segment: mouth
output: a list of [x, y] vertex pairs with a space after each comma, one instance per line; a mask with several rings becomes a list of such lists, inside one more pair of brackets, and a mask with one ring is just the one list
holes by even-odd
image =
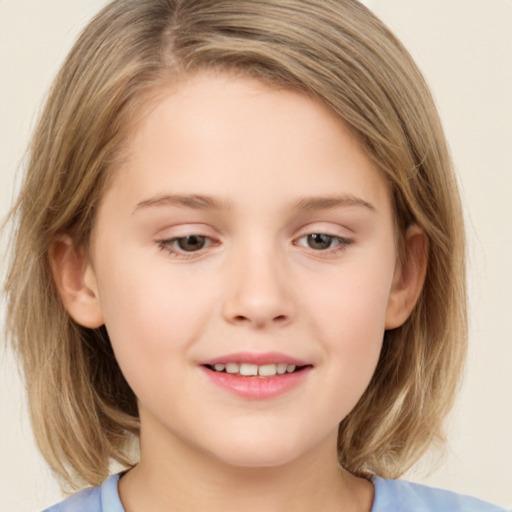
[[220, 357], [200, 363], [200, 367], [212, 383], [219, 387], [244, 399], [255, 400], [269, 399], [286, 393], [299, 386], [308, 379], [314, 366], [310, 363], [279, 353], [267, 353], [263, 354], [247, 353], [239, 353]]
[[204, 367], [211, 371], [219, 373], [223, 373], [235, 376], [269, 378], [295, 373], [302, 371], [312, 365], [300, 365], [284, 363], [274, 363], [258, 365], [259, 364], [230, 362], [228, 363], [205, 364]]

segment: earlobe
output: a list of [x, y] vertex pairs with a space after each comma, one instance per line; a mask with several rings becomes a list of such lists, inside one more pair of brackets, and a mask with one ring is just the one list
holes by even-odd
[[50, 262], [55, 283], [63, 304], [70, 315], [78, 324], [88, 328], [97, 328], [104, 324], [103, 316], [100, 303], [95, 273], [90, 261], [84, 251], [76, 247], [70, 237], [62, 236], [52, 242], [49, 252]]
[[398, 327], [404, 323], [411, 313], [419, 297], [423, 287], [426, 271], [428, 259], [428, 239], [424, 231], [418, 225], [412, 225], [407, 230], [405, 236], [405, 247], [403, 259], [397, 266], [388, 303], [386, 314], [386, 329], [393, 329]]

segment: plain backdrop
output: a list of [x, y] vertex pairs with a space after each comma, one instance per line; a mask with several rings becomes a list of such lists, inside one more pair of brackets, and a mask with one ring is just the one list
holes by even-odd
[[[449, 442], [446, 456], [429, 476], [428, 465], [434, 457], [430, 453], [406, 476], [410, 479], [475, 495], [512, 509], [512, 487], [510, 483], [510, 462], [512, 454], [512, 324], [510, 320], [512, 275], [512, 0], [367, 0], [367, 4], [389, 25], [410, 50], [430, 84], [439, 107], [457, 170], [466, 211], [470, 262], [470, 351], [464, 386], [448, 424]], [[78, 33], [91, 16], [104, 4], [105, 0], [0, 0], [0, 217], [7, 213], [19, 181], [24, 151], [38, 110], [51, 80]], [[12, 512], [38, 511], [63, 497], [36, 449], [27, 416], [22, 385], [10, 352], [0, 350], [0, 509]], [[3, 240], [0, 253], [4, 254], [7, 241]]]

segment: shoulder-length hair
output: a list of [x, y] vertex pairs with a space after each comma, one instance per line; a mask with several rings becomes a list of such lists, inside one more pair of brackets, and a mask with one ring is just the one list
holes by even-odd
[[402, 326], [385, 333], [382, 352], [374, 377], [356, 406], [339, 426], [338, 452], [340, 465], [357, 475], [399, 476], [424, 453], [433, 440], [442, 438], [442, 422], [453, 401], [466, 348], [465, 243], [460, 201], [447, 147], [436, 109], [425, 81], [404, 47], [369, 10], [355, 0], [115, 0], [103, 9], [84, 30], [66, 60], [54, 82], [31, 143], [29, 161], [19, 198], [11, 213], [14, 231], [10, 268], [6, 284], [8, 303], [7, 333], [23, 364], [33, 425], [39, 447], [55, 473], [72, 486], [100, 483], [106, 476], [112, 459], [130, 466], [127, 445], [140, 432], [136, 400], [117, 365], [105, 329], [90, 330], [77, 325], [65, 311], [53, 281], [48, 252], [52, 241], [61, 234], [69, 234], [77, 244], [87, 247], [99, 200], [131, 128], [152, 95], [177, 79], [200, 70], [212, 68], [250, 75], [275, 86], [297, 90], [329, 106], [348, 126], [389, 181], [393, 196], [398, 238], [412, 222], [420, 226], [428, 236], [428, 266], [423, 291], [410, 317]]

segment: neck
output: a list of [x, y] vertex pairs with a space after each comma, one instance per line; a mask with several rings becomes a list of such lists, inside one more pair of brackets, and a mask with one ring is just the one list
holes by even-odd
[[156, 512], [169, 512], [185, 510], [189, 512], [233, 512], [243, 510], [247, 512], [259, 511], [278, 512], [292, 510], [299, 512], [319, 510], [332, 512], [337, 511], [369, 512], [373, 501], [373, 486], [367, 481], [357, 478], [337, 466], [335, 433], [325, 442], [290, 462], [276, 467], [242, 467], [230, 465], [210, 455], [196, 450], [175, 440], [169, 440], [164, 447], [152, 439], [146, 439], [142, 431], [140, 463], [122, 478], [119, 485], [119, 492], [126, 512], [139, 512], [147, 509]]

